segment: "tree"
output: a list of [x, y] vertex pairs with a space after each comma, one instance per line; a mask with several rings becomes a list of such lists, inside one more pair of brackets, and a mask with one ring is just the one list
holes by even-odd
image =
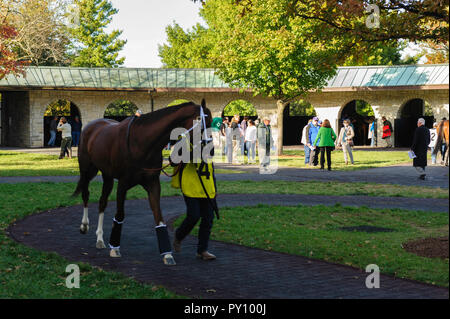
[[[404, 39], [414, 42], [431, 40], [438, 43], [447, 41], [449, 36], [449, 0], [443, 0], [348, 0], [344, 1], [340, 0], [297, 0], [291, 1], [288, 9], [291, 17], [300, 17], [307, 20], [313, 20], [319, 22], [317, 31], [327, 29], [335, 36], [354, 37], [355, 41], [375, 42]], [[249, 0], [232, 0], [231, 2], [240, 8], [242, 16], [252, 12], [257, 5], [255, 1]], [[208, 1], [198, 0], [191, 0], [205, 5]]]
[[[440, 41], [448, 37], [448, 5], [440, 1], [423, 0], [419, 1], [374, 1], [380, 11], [379, 16], [365, 11], [370, 1], [350, 0], [345, 1], [335, 0], [299, 1], [277, 0], [237, 0], [229, 1], [209, 0], [202, 2], [201, 14], [208, 26], [208, 39], [213, 39], [213, 45], [207, 56], [212, 61], [222, 79], [233, 87], [252, 89], [255, 94], [262, 94], [275, 98], [278, 106], [278, 121], [282, 121], [282, 111], [289, 102], [299, 97], [304, 98], [310, 90], [320, 90], [335, 73], [338, 65], [366, 62], [389, 64], [395, 64], [400, 58], [396, 48], [399, 40], [419, 41], [423, 40]], [[282, 137], [280, 131], [278, 145], [281, 146]]]
[[70, 30], [75, 40], [72, 50], [72, 66], [85, 67], [117, 67], [123, 64], [125, 59], [124, 57], [120, 58], [118, 56], [120, 52], [127, 41], [119, 39], [123, 31], [118, 30], [114, 30], [109, 34], [104, 31], [112, 20], [112, 16], [118, 12], [108, 0], [75, 0], [74, 2], [78, 9], [79, 17], [79, 24]]
[[138, 109], [136, 105], [132, 102], [127, 100], [119, 99], [110, 104], [105, 111], [104, 117], [105, 116], [131, 116], [135, 114], [135, 113]]
[[65, 8], [67, 0], [29, 0], [25, 1], [15, 0], [2, 0], [0, 8], [2, 21], [1, 25], [3, 30], [10, 28], [14, 29], [14, 36], [8, 39], [8, 48], [13, 53], [16, 63], [21, 64], [44, 65], [66, 65], [68, 61], [66, 53], [67, 45], [69, 42], [67, 29], [63, 20], [65, 12]]
[[428, 64], [432, 64], [449, 63], [449, 42], [440, 43], [436, 43], [429, 41], [421, 43], [422, 51], [422, 55], [426, 57], [427, 61], [424, 63]]
[[257, 114], [256, 110], [253, 105], [249, 102], [244, 100], [235, 100], [231, 102], [230, 102], [225, 108], [223, 112], [225, 117], [226, 116], [232, 116], [236, 115], [245, 116], [256, 116]]
[[17, 61], [17, 55], [13, 52], [12, 48], [11, 43], [17, 35], [16, 29], [7, 23], [7, 19], [10, 9], [6, 5], [6, 3], [1, 3], [0, 10], [0, 80], [10, 73], [17, 74], [23, 72], [22, 67], [24, 63]]
[[168, 39], [168, 44], [158, 45], [159, 56], [160, 56], [164, 67], [173, 68], [209, 68], [214, 67], [213, 61], [209, 59], [209, 52], [213, 46], [213, 42], [208, 37], [208, 30], [199, 24], [193, 27], [192, 31], [184, 31], [178, 24], [174, 23], [173, 26], [166, 26], [166, 32]]

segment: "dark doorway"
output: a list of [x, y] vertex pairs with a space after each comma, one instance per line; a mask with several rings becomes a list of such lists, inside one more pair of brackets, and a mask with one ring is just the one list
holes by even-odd
[[[81, 120], [81, 114], [77, 106], [73, 102], [65, 100], [58, 100], [48, 106], [44, 116], [44, 147], [47, 146], [50, 139], [50, 126], [51, 122], [56, 115], [59, 118], [63, 116], [67, 119], [68, 123], [72, 125], [75, 120], [75, 117], [77, 117]], [[61, 133], [57, 131], [56, 137], [55, 146], [61, 146]]]
[[283, 111], [283, 146], [301, 145], [301, 143], [303, 128], [307, 125], [309, 120], [316, 116], [316, 113], [313, 106], [308, 102], [303, 100], [299, 100], [291, 103], [287, 105]]
[[290, 115], [290, 109], [289, 105], [284, 108], [283, 114], [283, 146], [301, 145], [302, 133], [304, 126], [306, 126], [308, 122], [312, 117], [310, 116], [306, 116]]
[[413, 137], [415, 130], [417, 127], [417, 121], [420, 117], [425, 119], [425, 124], [428, 128], [432, 128], [434, 121], [434, 117], [429, 115], [428, 116], [424, 115], [425, 109], [425, 104], [424, 100], [420, 99], [412, 99], [406, 103], [403, 107], [401, 111], [400, 118], [395, 120], [394, 134], [395, 136], [395, 147], [410, 147], [412, 144]]
[[361, 146], [370, 145], [371, 141], [368, 137], [370, 123], [374, 120], [374, 115], [372, 107], [366, 102], [362, 100], [353, 100], [345, 105], [341, 113], [341, 117], [339, 121], [338, 132], [335, 134], [339, 135], [340, 130], [343, 126], [343, 119], [350, 119], [352, 125], [354, 130], [355, 136], [353, 139], [354, 145]]

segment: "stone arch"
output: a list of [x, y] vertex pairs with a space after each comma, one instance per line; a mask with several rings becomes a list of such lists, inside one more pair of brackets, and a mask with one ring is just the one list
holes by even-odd
[[395, 127], [394, 131], [395, 139], [395, 147], [411, 147], [414, 132], [417, 126], [417, 120], [421, 117], [425, 119], [425, 125], [430, 128], [431, 128], [435, 120], [431, 106], [426, 100], [421, 97], [413, 97], [403, 102], [398, 111], [397, 117], [395, 120]]
[[353, 99], [343, 104], [339, 111], [338, 118], [338, 125], [336, 134], [338, 134], [343, 125], [342, 123], [344, 119], [350, 119], [355, 132], [355, 136], [353, 140], [355, 145], [361, 146], [364, 145], [370, 145], [370, 139], [368, 139], [369, 126], [372, 121], [375, 120], [375, 112], [372, 106], [366, 100], [362, 99]]
[[127, 99], [118, 98], [110, 102], [105, 109], [103, 116], [105, 118], [112, 119], [120, 122], [130, 116], [134, 115], [137, 110], [138, 110], [138, 106], [134, 102]]
[[[50, 128], [52, 120], [56, 117], [61, 118], [63, 115], [72, 126], [77, 116], [81, 122], [83, 118], [79, 106], [70, 99], [53, 99], [45, 107], [43, 114], [43, 147], [47, 146], [50, 139]], [[57, 134], [56, 137], [55, 146], [59, 146], [61, 142], [61, 134]]]

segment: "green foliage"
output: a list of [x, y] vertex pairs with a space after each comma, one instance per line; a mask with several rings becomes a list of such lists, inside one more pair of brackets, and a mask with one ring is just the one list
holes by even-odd
[[47, 108], [44, 114], [44, 116], [70, 116], [71, 114], [71, 107], [70, 109], [71, 102], [67, 100], [58, 100], [56, 101], [51, 103]]
[[177, 105], [189, 102], [188, 100], [182, 99], [177, 99], [171, 102], [167, 105], [168, 107]]
[[308, 102], [303, 100], [298, 100], [300, 101], [295, 101], [290, 103], [289, 115], [292, 116], [315, 116], [317, 115], [315, 110], [313, 106]]
[[373, 109], [370, 104], [362, 100], [357, 100], [356, 103], [356, 112], [361, 115], [369, 117], [374, 116], [375, 116]]
[[159, 55], [163, 64], [163, 67], [172, 68], [209, 68], [214, 67], [213, 62], [209, 57], [209, 52], [213, 45], [213, 41], [207, 36], [209, 35], [208, 30], [199, 24], [193, 27], [193, 31], [184, 31], [178, 24], [174, 23], [173, 26], [167, 26], [166, 31], [168, 40], [168, 44], [158, 45]]
[[115, 101], [109, 105], [105, 111], [104, 116], [130, 116], [134, 115], [138, 108], [137, 108], [135, 104], [130, 101], [121, 99]]
[[105, 29], [111, 21], [113, 15], [118, 12], [108, 0], [74, 0], [79, 9], [79, 25], [70, 30], [75, 40], [73, 51], [73, 59], [72, 66], [81, 67], [118, 67], [124, 63], [125, 58], [120, 58], [117, 56], [127, 42], [119, 38], [123, 31], [115, 30], [108, 34]]
[[256, 116], [257, 114], [255, 107], [250, 102], [243, 100], [235, 100], [231, 102], [224, 108], [224, 116], [232, 116], [236, 115], [245, 116]]

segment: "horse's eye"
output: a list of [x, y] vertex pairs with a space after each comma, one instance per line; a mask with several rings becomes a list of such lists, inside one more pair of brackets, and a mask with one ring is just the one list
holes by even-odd
[[201, 119], [201, 117], [199, 116], [195, 119], [198, 121], [202, 120]]

